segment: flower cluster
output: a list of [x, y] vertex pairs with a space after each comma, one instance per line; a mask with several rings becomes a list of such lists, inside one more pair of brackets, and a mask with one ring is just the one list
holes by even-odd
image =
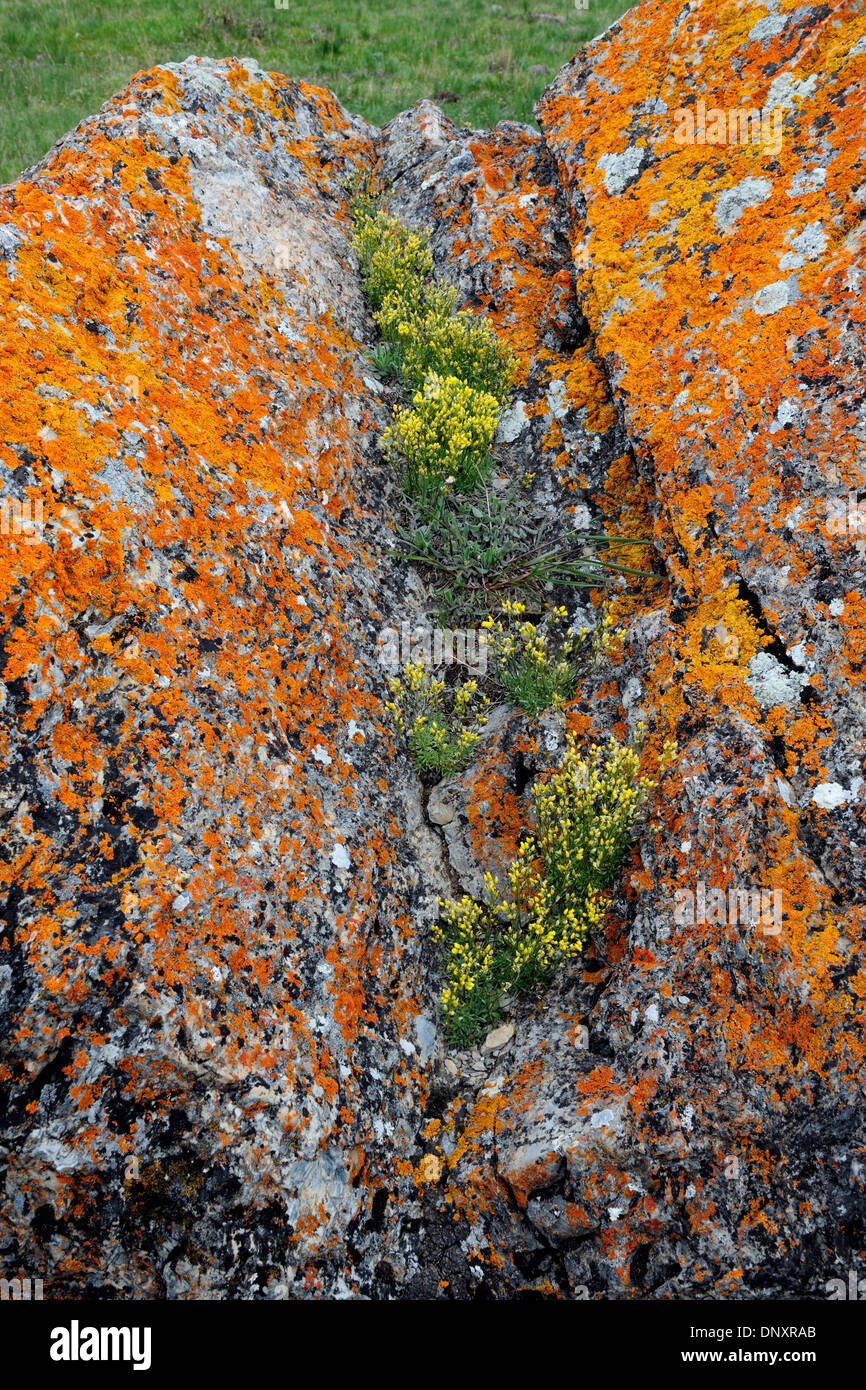
[[[640, 775], [637, 749], [612, 741], [605, 749], [595, 746], [583, 760], [572, 737], [560, 769], [532, 791], [537, 827], [534, 837], [523, 842], [508, 872], [508, 892], [489, 874], [485, 876], [486, 904], [467, 898], [442, 904], [444, 914], [435, 934], [446, 950], [446, 987], [441, 998], [444, 1020], [450, 1040], [457, 1046], [473, 1043], [498, 1016], [503, 994], [526, 991], [549, 980], [556, 969], [581, 951], [589, 933], [603, 922], [607, 889], [630, 841], [646, 801], [657, 780]], [[659, 775], [675, 754], [674, 744], [665, 743], [659, 762]]]
[[414, 392], [412, 407], [396, 410], [393, 425], [386, 437], [404, 458], [406, 488], [423, 506], [435, 501], [450, 480], [459, 492], [471, 491], [483, 478], [501, 406], [508, 396], [516, 370], [514, 355], [499, 340], [486, 318], [469, 312], [455, 312], [457, 290], [432, 282], [432, 257], [426, 236], [411, 231], [376, 208], [369, 196], [354, 195], [351, 206], [355, 227], [353, 242], [362, 262], [367, 293], [388, 351], [379, 360], [398, 367], [405, 385]]
[[395, 677], [389, 682], [392, 700], [385, 704], [397, 727], [407, 740], [411, 758], [418, 772], [448, 776], [464, 767], [476, 748], [480, 729], [486, 722], [489, 701], [478, 693], [478, 685], [474, 679], [452, 688], [433, 676], [420, 661], [406, 667], [401, 678]]
[[568, 633], [558, 637], [556, 629], [569, 618], [565, 607], [550, 609], [544, 626], [533, 624], [525, 619], [525, 604], [508, 600], [501, 606], [505, 621], [488, 616], [481, 625], [489, 634], [489, 651], [497, 668], [497, 672], [512, 704], [532, 719], [547, 707], [561, 705], [574, 694], [579, 676], [579, 669], [574, 658], [574, 641]]
[[[601, 621], [593, 631], [591, 647], [592, 653], [592, 664], [596, 669], [600, 669], [606, 661], [615, 662], [621, 658], [623, 641], [622, 634], [616, 631], [614, 624], [614, 618], [606, 604]], [[582, 628], [581, 635], [586, 635], [587, 630]]]
[[405, 356], [425, 332], [432, 332], [436, 327], [458, 321], [453, 317], [458, 293], [454, 287], [429, 283], [389, 294], [374, 315], [384, 339], [397, 347], [400, 354], [400, 369], [407, 385], [416, 384], [406, 378]]
[[479, 481], [488, 465], [490, 446], [497, 420], [497, 402], [494, 396], [474, 389], [454, 376], [441, 378], [430, 371], [422, 389], [414, 394], [411, 407], [395, 409], [392, 426], [384, 434], [385, 444], [397, 445], [405, 461], [407, 491], [421, 499], [439, 491], [449, 479], [461, 491], [468, 491]]
[[426, 237], [405, 227], [381, 211], [358, 217], [353, 238], [353, 245], [361, 260], [364, 272], [366, 293], [374, 309], [379, 310], [389, 297], [404, 302], [408, 312], [416, 312], [422, 298], [424, 282], [432, 275], [432, 254]]
[[499, 404], [507, 399], [513, 383], [516, 365], [513, 355], [500, 342], [488, 320], [482, 316], [463, 312], [450, 318], [428, 307], [406, 335], [402, 369], [404, 381], [410, 386], [421, 387], [430, 372], [456, 377], [475, 389], [493, 396]]

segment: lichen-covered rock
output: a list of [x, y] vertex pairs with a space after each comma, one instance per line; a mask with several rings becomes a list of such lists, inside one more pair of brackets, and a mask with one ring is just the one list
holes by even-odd
[[234, 62], [195, 61], [143, 75], [3, 195], [3, 491], [32, 509], [30, 533], [10, 503], [2, 588], [4, 627], [2, 703], [5, 929], [0, 957], [4, 1033], [3, 1268], [34, 1267], [53, 1296], [112, 1291], [139, 1296], [275, 1296], [279, 1291], [353, 1293], [352, 1264], [384, 1225], [382, 1201], [399, 1187], [424, 1100], [436, 986], [426, 930], [443, 887], [437, 842], [423, 824], [418, 787], [386, 724], [376, 634], [388, 610], [418, 603], [406, 573], [388, 561], [388, 474], [376, 454], [385, 412], [359, 345], [370, 328], [348, 241], [342, 181], [370, 156], [371, 130], [323, 94]]
[[[525, 1282], [582, 1296], [814, 1297], [864, 1249], [864, 815], [862, 686], [863, 544], [856, 522], [828, 526], [863, 482], [862, 162], [866, 141], [862, 110], [866, 23], [856, 4], [783, 12], [652, 3], [642, 5], [566, 67], [539, 105], [540, 125], [568, 207], [577, 300], [652, 501], [655, 537], [669, 583], [621, 613], [624, 648], [612, 671], [588, 677], [569, 714], [580, 733], [633, 730], [639, 719], [678, 738], [681, 754], [658, 808], [658, 824], [636, 853], [601, 954], [518, 1024], [516, 1047], [495, 1067], [469, 1116], [454, 1115], [459, 1140], [449, 1159], [452, 1198], [470, 1217], [480, 1249], [513, 1288], [512, 1255]], [[781, 147], [677, 143], [700, 99], [707, 108], [782, 108]], [[743, 891], [760, 892], [756, 923], [744, 922]]]
[[[424, 101], [379, 132], [346, 114], [331, 96], [239, 63], [197, 60], [145, 74], [0, 197], [4, 337], [2, 482], [6, 505], [2, 694], [5, 928], [0, 956], [4, 1101], [2, 1268], [42, 1275], [54, 1295], [418, 1297], [816, 1297], [864, 1251], [864, 849], [862, 411], [865, 19], [858, 4], [728, 6], [648, 0], [566, 66], [538, 107], [540, 131], [506, 122], [491, 133], [461, 131]], [[561, 716], [534, 723], [502, 707], [467, 771], [424, 795], [386, 726], [376, 633], [423, 611], [422, 587], [394, 558], [395, 481], [379, 450], [386, 395], [363, 361], [374, 336], [348, 240], [344, 181], [353, 169], [376, 170], [390, 210], [429, 232], [437, 271], [513, 345], [520, 373], [497, 439], [504, 469], [528, 481], [528, 514], [563, 546], [595, 530], [654, 539], [654, 579], [614, 593], [614, 635]], [[565, 735], [626, 738], [646, 722], [648, 767], [668, 735], [681, 751], [619, 880], [604, 931], [543, 998], [507, 1001], [504, 1022], [476, 1051], [449, 1052], [437, 1031], [438, 972], [428, 930], [438, 899], [505, 863], [529, 822], [532, 783], [557, 757]], [[574, 626], [598, 621], [585, 595]]]

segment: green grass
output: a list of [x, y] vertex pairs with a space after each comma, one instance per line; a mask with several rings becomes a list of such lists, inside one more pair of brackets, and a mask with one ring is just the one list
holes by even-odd
[[[588, 39], [598, 33], [629, 7], [623, 0], [590, 0], [587, 12], [575, 10], [573, 0], [439, 0], [290, 0], [288, 9], [276, 9], [272, 0], [7, 0], [0, 0], [0, 182], [7, 182], [44, 155], [53, 143], [128, 82], [137, 71], [193, 55], [253, 57], [264, 67], [332, 89], [347, 107], [379, 125], [421, 97], [435, 98], [457, 123], [486, 128], [505, 118], [532, 122], [532, 106], [560, 66]], [[535, 18], [538, 14], [559, 16], [562, 24]], [[548, 73], [530, 72], [541, 64]]]
[[[646, 580], [651, 573], [618, 563], [613, 555], [593, 548], [610, 545], [617, 538], [595, 533], [575, 533], [573, 546], [565, 549], [552, 520], [539, 524], [529, 523], [527, 494], [511, 479], [499, 494], [486, 482], [470, 498], [443, 492], [429, 515], [413, 511], [412, 524], [398, 534], [406, 559], [419, 568], [438, 606], [438, 616], [441, 627], [473, 626], [507, 600], [523, 601], [533, 613], [540, 614], [549, 604], [548, 582], [567, 589], [603, 588], [615, 572]], [[630, 543], [649, 547], [650, 541], [638, 540]]]

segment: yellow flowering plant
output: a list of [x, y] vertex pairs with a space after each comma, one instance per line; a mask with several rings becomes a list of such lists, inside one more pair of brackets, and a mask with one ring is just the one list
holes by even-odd
[[382, 192], [382, 186], [377, 178], [369, 171], [357, 171], [357, 172], [347, 180], [345, 187], [352, 224], [357, 226], [373, 219], [379, 209]]
[[359, 256], [363, 267], [366, 293], [374, 309], [380, 309], [386, 299], [405, 300], [408, 305], [419, 305], [425, 281], [432, 275], [433, 262], [428, 240], [423, 234], [412, 231], [379, 209], [374, 214], [360, 217], [356, 222], [352, 243]]
[[443, 377], [454, 376], [477, 390], [493, 396], [500, 405], [508, 398], [515, 377], [516, 363], [512, 353], [498, 338], [489, 321], [481, 316], [464, 311], [448, 317], [425, 304], [423, 315], [406, 327], [402, 366], [403, 379], [407, 386], [420, 388], [431, 371]]
[[[422, 520], [414, 559], [428, 560], [450, 579], [453, 592], [500, 587], [520, 591], [553, 579], [588, 587], [603, 569], [646, 577], [626, 566], [539, 549], [536, 537], [531, 555], [514, 538], [507, 544], [479, 543], [468, 520], [473, 506], [454, 495], [472, 493], [489, 473], [494, 432], [515, 378], [515, 359], [484, 317], [456, 309], [457, 290], [432, 281], [433, 261], [428, 238], [384, 214], [369, 182], [357, 186], [349, 203], [367, 292], [382, 338], [375, 360], [383, 376], [399, 373], [412, 399], [395, 410], [384, 440], [388, 453], [402, 462], [405, 485]], [[589, 933], [604, 920], [606, 892], [656, 781], [639, 776], [637, 750], [613, 742], [581, 759], [571, 739], [561, 768], [533, 790], [536, 830], [521, 845], [503, 886], [488, 873], [484, 901], [445, 902], [436, 934], [445, 951], [444, 1025], [451, 1041], [460, 1047], [476, 1041], [499, 1015], [504, 993], [529, 991], [582, 950]], [[392, 681], [388, 710], [406, 739], [414, 765], [424, 777], [450, 775], [464, 766], [474, 752], [489, 704], [472, 680], [452, 688], [418, 662]], [[500, 617], [485, 619], [491, 655], [509, 699], [531, 717], [572, 697], [578, 678], [574, 640], [567, 631], [567, 609], [552, 609], [540, 625], [529, 621], [523, 603], [507, 601]], [[607, 616], [591, 642], [594, 662], [613, 654], [617, 641]], [[427, 530], [449, 533], [439, 552]], [[665, 744], [658, 770], [673, 756], [673, 745]], [[520, 485], [529, 491], [536, 474], [527, 472]], [[500, 516], [487, 500], [487, 521]], [[444, 524], [454, 507], [453, 528]], [[610, 539], [587, 535], [587, 543]]]
[[616, 630], [614, 618], [609, 606], [605, 603], [600, 621], [593, 631], [591, 643], [592, 663], [595, 669], [599, 669], [607, 662], [617, 662], [622, 655], [623, 633]]
[[676, 750], [671, 742], [664, 743], [656, 778], [639, 775], [638, 749], [613, 740], [605, 747], [596, 746], [581, 759], [575, 738], [570, 738], [561, 768], [532, 790], [536, 829], [521, 845], [507, 875], [507, 890], [490, 873], [485, 876], [486, 901], [480, 904], [468, 897], [442, 903], [443, 915], [434, 933], [445, 949], [445, 986], [441, 999], [444, 1025], [450, 1041], [458, 1047], [474, 1044], [499, 1016], [503, 994], [524, 992], [549, 981], [556, 969], [581, 951], [590, 932], [602, 923], [607, 905], [606, 891], [636, 830], [647, 799]]
[[498, 416], [498, 406], [495, 396], [474, 389], [453, 376], [441, 378], [431, 371], [422, 389], [414, 394], [411, 407], [395, 409], [392, 424], [383, 437], [387, 449], [403, 457], [405, 471], [404, 484], [408, 492], [422, 504], [434, 500], [446, 483], [453, 484], [458, 491], [469, 492], [483, 479], [490, 466], [490, 447]]
[[366, 290], [385, 344], [376, 357], [386, 376], [397, 369], [413, 394], [411, 406], [397, 408], [384, 440], [392, 455], [402, 458], [406, 490], [427, 509], [452, 483], [458, 492], [471, 492], [489, 470], [490, 450], [502, 403], [506, 400], [516, 373], [515, 358], [482, 316], [466, 312], [455, 313], [457, 289], [432, 282], [432, 255], [427, 236], [410, 230], [378, 208], [369, 195], [356, 193], [350, 203], [355, 229], [352, 242], [361, 259]]
[[[384, 339], [394, 345], [399, 355], [400, 367], [405, 379], [404, 363], [406, 354], [424, 331], [452, 321], [457, 295], [454, 287], [416, 281], [396, 287], [386, 295], [380, 308], [375, 311], [374, 316]], [[417, 384], [409, 380], [408, 385]]]
[[503, 618], [487, 617], [481, 624], [488, 634], [488, 651], [494, 662], [496, 673], [513, 705], [532, 719], [550, 706], [560, 706], [574, 694], [580, 673], [575, 657], [575, 641], [567, 631], [561, 633], [562, 625], [567, 623], [568, 613], [564, 606], [551, 609], [543, 626], [526, 620], [526, 606], [521, 602], [506, 600], [502, 606]]
[[464, 767], [474, 752], [480, 732], [486, 722], [489, 700], [479, 693], [477, 681], [472, 679], [450, 687], [426, 668], [422, 660], [407, 666], [400, 677], [393, 677], [389, 683], [392, 698], [385, 706], [396, 726], [406, 739], [413, 764], [421, 775], [449, 776]]

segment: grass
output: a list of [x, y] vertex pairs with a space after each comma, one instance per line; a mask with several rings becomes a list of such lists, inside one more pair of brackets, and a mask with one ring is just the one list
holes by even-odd
[[[613, 573], [622, 573], [644, 582], [651, 574], [617, 562], [615, 538], [595, 534], [576, 537], [572, 550], [565, 550], [555, 535], [553, 521], [533, 526], [527, 519], [520, 487], [511, 479], [499, 495], [486, 483], [468, 500], [446, 492], [431, 515], [419, 518], [399, 536], [406, 558], [420, 569], [438, 606], [440, 622], [445, 626], [473, 625], [508, 598], [523, 600], [539, 614], [550, 600], [545, 587], [549, 582], [567, 588], [601, 588]], [[649, 547], [650, 542], [633, 542]]]
[[577, 11], [572, 0], [439, 0], [435, 5], [412, 0], [292, 0], [280, 10], [272, 0], [30, 0], [3, 0], [0, 9], [0, 182], [8, 182], [46, 153], [53, 143], [116, 92], [138, 71], [193, 55], [253, 57], [264, 67], [332, 89], [345, 106], [379, 125], [421, 97], [434, 98], [457, 123], [486, 128], [503, 119], [531, 122], [533, 104], [559, 68], [582, 45], [630, 7], [621, 0], [589, 0], [588, 11]]

